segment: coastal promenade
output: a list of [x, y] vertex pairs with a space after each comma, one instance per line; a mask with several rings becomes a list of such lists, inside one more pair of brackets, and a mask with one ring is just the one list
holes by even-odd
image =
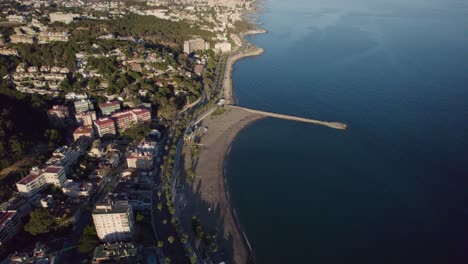
[[336, 129], [343, 130], [347, 129], [347, 125], [343, 123], [337, 122], [331, 122], [323, 121], [312, 119], [288, 115], [269, 112], [251, 109], [234, 105], [226, 105], [225, 107], [235, 108], [244, 110], [251, 113], [256, 114], [272, 117], [282, 119], [295, 121], [299, 122], [310, 123], [325, 126]]

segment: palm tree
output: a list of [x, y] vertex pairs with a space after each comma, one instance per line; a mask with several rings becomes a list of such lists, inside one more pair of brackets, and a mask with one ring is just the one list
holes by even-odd
[[162, 248], [164, 246], [164, 242], [163, 241], [159, 241], [158, 240], [157, 245], [158, 248]]
[[173, 236], [169, 236], [168, 238], [168, 242], [172, 244], [175, 240]]

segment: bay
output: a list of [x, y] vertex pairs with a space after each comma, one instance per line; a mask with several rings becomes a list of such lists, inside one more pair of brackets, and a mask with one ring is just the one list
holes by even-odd
[[242, 60], [235, 64], [233, 75], [235, 95], [241, 106], [322, 120], [346, 122], [350, 128], [345, 131], [282, 120], [266, 119], [258, 121], [240, 133], [234, 143], [227, 161], [227, 175], [232, 199], [242, 225], [252, 246], [258, 263], [466, 263], [468, 259], [468, 33], [468, 1], [418, 0], [366, 0], [292, 1], [266, 0], [261, 3], [260, 24], [269, 33], [248, 37], [249, 41], [266, 50], [262, 56]]

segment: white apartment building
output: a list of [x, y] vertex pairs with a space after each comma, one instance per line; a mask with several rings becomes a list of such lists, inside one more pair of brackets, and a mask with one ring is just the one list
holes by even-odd
[[232, 47], [231, 43], [227, 42], [219, 42], [215, 44], [215, 51], [218, 52], [224, 53], [229, 52], [231, 51]]
[[30, 174], [16, 183], [17, 189], [21, 196], [31, 197], [35, 194], [40, 191], [49, 184], [52, 184], [58, 187], [62, 186], [66, 179], [66, 176], [64, 167], [58, 166], [49, 166], [43, 170], [32, 170]]
[[205, 41], [206, 40], [199, 38], [195, 38], [197, 39], [192, 39], [184, 42], [184, 53], [190, 54], [191, 53], [195, 51], [203, 50], [207, 50], [210, 49], [210, 43]]
[[59, 22], [63, 23], [68, 24], [73, 21], [73, 20], [75, 17], [79, 17], [79, 15], [71, 13], [68, 13], [57, 12], [53, 13], [50, 13], [49, 15], [50, 23]]
[[132, 208], [127, 199], [110, 195], [104, 203], [96, 205], [92, 215], [98, 236], [102, 241], [109, 242], [127, 241], [132, 239], [135, 227]]
[[7, 15], [7, 20], [11, 22], [23, 23], [27, 22], [27, 18], [25, 16], [19, 15], [9, 15], [8, 17]]

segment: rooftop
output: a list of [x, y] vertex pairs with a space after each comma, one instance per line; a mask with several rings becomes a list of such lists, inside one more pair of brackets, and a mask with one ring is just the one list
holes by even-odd
[[16, 213], [16, 211], [3, 211], [5, 212], [0, 212], [0, 228], [4, 226], [9, 219], [13, 217]]
[[109, 194], [105, 201], [96, 205], [93, 214], [108, 214], [127, 213], [130, 206], [128, 202], [127, 196], [124, 194]]
[[113, 118], [115, 118], [119, 119], [129, 117], [133, 117], [133, 113], [130, 111], [123, 111], [125, 112], [120, 112], [114, 113], [110, 116]]
[[63, 169], [63, 167], [61, 166], [48, 166], [45, 170], [44, 172], [47, 173], [57, 173]]
[[114, 122], [112, 119], [106, 118], [101, 118], [99, 119], [94, 121], [95, 124], [99, 126], [103, 126], [112, 124], [113, 126]]
[[77, 128], [74, 132], [74, 134], [88, 134], [92, 132], [93, 130], [94, 129], [90, 126], [81, 126]]
[[133, 243], [116, 243], [114, 244], [107, 244], [96, 247], [94, 251], [94, 259], [99, 259], [120, 258], [133, 257], [137, 255], [137, 249]]
[[21, 184], [25, 185], [29, 183], [34, 181], [35, 180], [40, 176], [42, 175], [40, 174], [29, 174], [29, 175], [19, 181], [18, 184]]
[[110, 101], [112, 102], [100, 103], [99, 106], [100, 108], [104, 108], [114, 106], [120, 106], [120, 103], [117, 101]]
[[147, 109], [142, 108], [139, 108], [131, 110], [136, 114], [139, 115], [149, 113], [151, 112]]

